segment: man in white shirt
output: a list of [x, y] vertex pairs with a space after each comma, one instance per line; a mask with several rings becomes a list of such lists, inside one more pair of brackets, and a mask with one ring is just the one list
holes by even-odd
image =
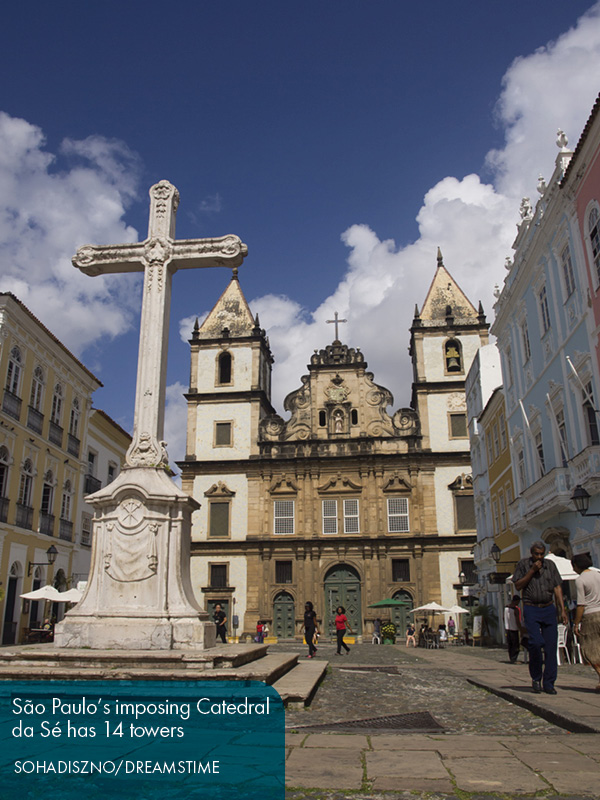
[[519, 636], [522, 626], [521, 622], [520, 599], [520, 595], [514, 595], [509, 605], [504, 608], [504, 624], [509, 657], [511, 663], [517, 663], [520, 646], [519, 641]]

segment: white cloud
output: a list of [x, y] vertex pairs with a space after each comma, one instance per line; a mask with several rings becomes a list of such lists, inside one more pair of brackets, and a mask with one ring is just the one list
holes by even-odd
[[114, 337], [128, 330], [139, 299], [133, 289], [139, 277], [121, 275], [89, 278], [71, 266], [71, 257], [83, 243], [138, 241], [137, 231], [122, 222], [126, 207], [137, 193], [138, 158], [121, 142], [93, 136], [81, 141], [65, 139], [56, 155], [45, 151], [45, 138], [39, 127], [0, 111], [0, 291], [11, 291], [38, 316], [48, 322], [53, 332], [78, 356], [91, 343], [103, 337]]
[[281, 410], [284, 395], [298, 387], [313, 348], [319, 348], [334, 338], [324, 323], [336, 310], [349, 321], [340, 328], [340, 338], [352, 346], [360, 347], [375, 374], [375, 380], [393, 390], [396, 407], [409, 404], [412, 377], [407, 348], [415, 304], [422, 305], [435, 271], [437, 247], [442, 248], [445, 265], [475, 305], [481, 300], [490, 323], [493, 319], [493, 287], [505, 279], [504, 260], [511, 253], [521, 196], [528, 195], [535, 204], [538, 173], [550, 178], [558, 151], [555, 143], [557, 128], [563, 128], [571, 138], [570, 145], [574, 147], [597, 95], [600, 70], [600, 6], [598, 2], [574, 27], [533, 54], [515, 60], [505, 74], [496, 110], [498, 123], [505, 131], [505, 147], [490, 152], [484, 166], [491, 178], [487, 184], [477, 175], [445, 177], [428, 191], [417, 214], [419, 235], [416, 241], [401, 247], [391, 240], [382, 240], [365, 224], [355, 224], [341, 235], [349, 249], [347, 272], [335, 291], [311, 313], [287, 298], [268, 296], [251, 301], [253, 311], [259, 310], [262, 325], [266, 327], [274, 353], [273, 402]]

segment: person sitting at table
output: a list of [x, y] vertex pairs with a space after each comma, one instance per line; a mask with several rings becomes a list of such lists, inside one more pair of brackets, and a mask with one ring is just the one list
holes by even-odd
[[51, 620], [48, 618], [46, 618], [42, 627], [43, 630], [49, 631], [53, 630], [53, 626]]
[[448, 635], [446, 629], [446, 625], [442, 623], [442, 624], [439, 625], [438, 630], [439, 641], [442, 642], [447, 642], [448, 640]]
[[406, 634], [406, 646], [409, 646], [410, 643], [414, 647], [416, 647], [415, 633], [416, 631], [414, 624], [411, 622], [409, 622], [407, 627]]

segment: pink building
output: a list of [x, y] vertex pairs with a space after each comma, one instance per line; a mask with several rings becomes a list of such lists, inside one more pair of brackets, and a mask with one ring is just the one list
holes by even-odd
[[585, 268], [593, 317], [593, 323], [591, 331], [591, 347], [595, 347], [595, 352], [600, 371], [600, 94], [599, 94], [562, 181], [563, 188], [573, 193], [582, 250], [582, 262]]

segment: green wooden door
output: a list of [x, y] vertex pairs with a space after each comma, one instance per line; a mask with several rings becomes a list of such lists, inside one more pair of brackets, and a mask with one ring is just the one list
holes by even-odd
[[395, 593], [392, 599], [401, 600], [408, 604], [404, 607], [396, 607], [392, 609], [392, 621], [396, 626], [398, 638], [405, 637], [407, 626], [409, 622], [414, 622], [414, 615], [408, 612], [414, 607], [413, 599], [409, 592], [402, 590]]
[[295, 634], [295, 605], [293, 597], [288, 592], [281, 592], [275, 598], [273, 606], [273, 621], [274, 635], [281, 639], [293, 639]]
[[[330, 636], [335, 637], [335, 623], [336, 609], [339, 605], [344, 607], [352, 630], [357, 634], [362, 633], [361, 592], [360, 578], [357, 572], [349, 565], [342, 564], [333, 568], [327, 573], [324, 584], [325, 606], [323, 616], [323, 628]], [[321, 616], [318, 608], [317, 615]]]

